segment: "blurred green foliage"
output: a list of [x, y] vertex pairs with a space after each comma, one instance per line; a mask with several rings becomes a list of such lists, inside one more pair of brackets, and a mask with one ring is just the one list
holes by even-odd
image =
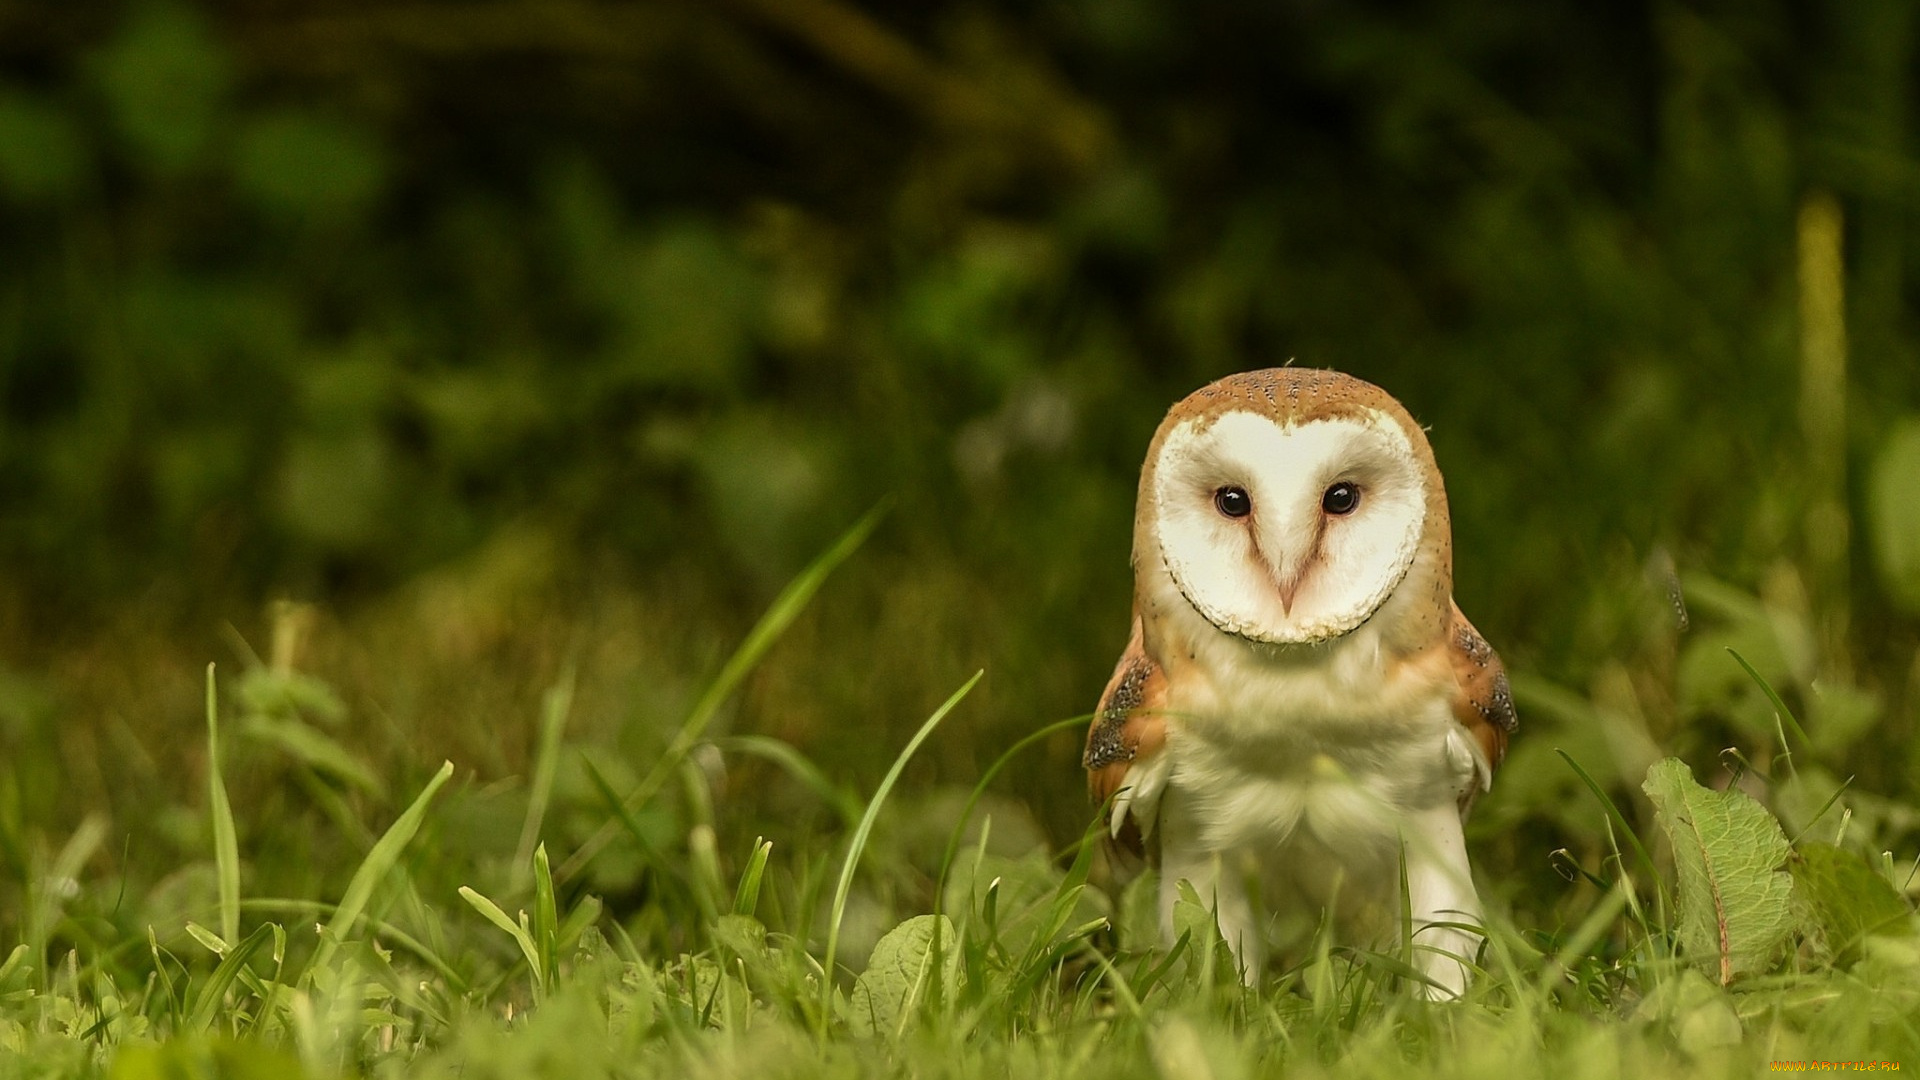
[[[1599, 813], [1552, 750], [1561, 746], [1624, 798], [1665, 751], [1704, 761], [1730, 745], [1751, 759], [1789, 833], [1808, 827], [1846, 776], [1852, 845], [1869, 854], [1914, 844], [1920, 751], [1920, 327], [1915, 318], [1914, 14], [1902, 0], [1817, 4], [1362, 3], [1134, 0], [856, 4], [840, 0], [414, 3], [131, 0], [61, 13], [0, 0], [0, 650], [0, 844], [11, 897], [58, 866], [103, 865], [146, 895], [136, 916], [103, 890], [57, 932], [46, 899], [0, 907], [0, 926], [30, 939], [138, 937], [138, 921], [201, 912], [215, 885], [199, 798], [197, 673], [209, 655], [242, 661], [230, 775], [253, 895], [330, 896], [443, 755], [476, 777], [426, 829], [447, 863], [419, 869], [423, 894], [508, 875], [542, 688], [578, 662], [577, 744], [557, 765], [544, 836], [567, 852], [608, 820], [600, 781], [630, 791], [776, 588], [883, 497], [894, 509], [714, 728], [777, 735], [822, 770], [701, 760], [581, 878], [646, 937], [679, 940], [658, 900], [711, 887], [657, 868], [778, 831], [781, 852], [810, 852], [844, 825], [815, 789], [867, 790], [921, 715], [977, 667], [988, 680], [906, 774], [900, 816], [876, 837], [882, 881], [847, 913], [864, 948], [929, 890], [923, 850], [988, 761], [1042, 723], [1089, 709], [1125, 636], [1133, 487], [1147, 440], [1167, 404], [1222, 373], [1289, 362], [1344, 369], [1385, 386], [1430, 427], [1453, 501], [1458, 598], [1515, 670], [1524, 730], [1475, 824], [1479, 864], [1524, 926], [1562, 926], [1570, 904], [1544, 853], [1564, 845], [1592, 864], [1607, 850]], [[1015, 860], [1087, 820], [1072, 737], [1013, 763], [996, 826]], [[1732, 647], [1804, 718], [1812, 744], [1794, 743]], [[308, 635], [298, 613], [262, 614], [283, 594], [317, 602], [330, 620]], [[1807, 297], [1844, 284], [1840, 325]], [[1807, 359], [1838, 339], [1840, 374]], [[1839, 233], [1808, 211], [1837, 198]]]
[[[1512, 3], [1456, 14], [1300, 4], [940, 5], [872, 14], [832, 3], [590, 6], [261, 7], [142, 0], [58, 26], [10, 8], [0, 92], [5, 551], [32, 600], [83, 611], [170, 576], [245, 597], [282, 587], [332, 599], [380, 590], [470, 550], [519, 517], [637, 563], [704, 542], [706, 572], [779, 578], [882, 492], [906, 497], [904, 549], [1017, 581], [1059, 572], [1061, 534], [1086, 535], [1108, 568], [1125, 545], [1127, 481], [1153, 418], [1168, 401], [1221, 372], [1293, 360], [1348, 369], [1388, 386], [1433, 427], [1459, 512], [1461, 592], [1520, 648], [1563, 664], [1606, 643], [1582, 620], [1524, 616], [1564, 605], [1567, 568], [1602, 576], [1658, 541], [1724, 575], [1750, 580], [1793, 544], [1797, 503], [1794, 211], [1807, 190], [1837, 190], [1852, 211], [1853, 454], [1864, 460], [1917, 392], [1906, 275], [1905, 8], [1892, 3], [1721, 16], [1671, 5], [1611, 10]], [[1112, 591], [1110, 568], [1075, 585]]]

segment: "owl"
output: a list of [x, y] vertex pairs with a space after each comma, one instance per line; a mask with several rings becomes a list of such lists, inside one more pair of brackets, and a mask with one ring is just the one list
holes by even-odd
[[1349, 939], [1389, 945], [1410, 917], [1415, 964], [1432, 999], [1463, 994], [1480, 944], [1481, 911], [1461, 827], [1477, 794], [1488, 789], [1517, 722], [1507, 678], [1496, 654], [1453, 602], [1450, 518], [1441, 476], [1425, 433], [1398, 401], [1376, 386], [1338, 372], [1280, 368], [1229, 376], [1199, 390], [1172, 407], [1151, 441], [1138, 488], [1133, 551], [1135, 586], [1131, 637], [1094, 714], [1084, 756], [1092, 796], [1104, 805], [1113, 850], [1158, 863], [1160, 928], [1170, 943], [1179, 882], [1188, 881], [1209, 905], [1246, 981], [1257, 982], [1270, 946], [1305, 940], [1328, 914]]

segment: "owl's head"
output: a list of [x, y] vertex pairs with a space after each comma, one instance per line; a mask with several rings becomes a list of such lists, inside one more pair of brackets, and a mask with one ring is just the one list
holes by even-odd
[[1353, 632], [1397, 595], [1420, 621], [1443, 617], [1451, 600], [1450, 530], [1443, 485], [1425, 434], [1395, 399], [1369, 383], [1335, 372], [1282, 368], [1229, 376], [1196, 392], [1173, 407], [1154, 438], [1142, 476], [1136, 531], [1136, 556], [1143, 585], [1162, 571], [1191, 608], [1221, 632], [1256, 642], [1282, 644], [1327, 642]]

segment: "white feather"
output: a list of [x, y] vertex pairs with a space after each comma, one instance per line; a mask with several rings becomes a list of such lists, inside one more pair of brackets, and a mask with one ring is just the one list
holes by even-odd
[[[1189, 601], [1222, 631], [1269, 644], [1325, 641], [1356, 628], [1392, 593], [1412, 564], [1422, 532], [1426, 506], [1419, 463], [1403, 429], [1386, 418], [1321, 420], [1301, 425], [1281, 425], [1264, 416], [1245, 411], [1187, 421], [1167, 434], [1155, 475], [1155, 533], [1166, 568]], [[1361, 504], [1349, 517], [1325, 518], [1320, 502], [1328, 486], [1344, 480], [1361, 484]], [[1216, 510], [1214, 494], [1225, 485], [1246, 489], [1254, 510], [1247, 519], [1230, 519]], [[1291, 610], [1284, 607], [1277, 584], [1288, 579], [1300, 582]]]
[[1125, 783], [1115, 795], [1109, 822], [1112, 837], [1118, 838], [1125, 822], [1130, 816], [1134, 819], [1143, 840], [1150, 838], [1159, 814], [1159, 806], [1169, 771], [1169, 758], [1161, 753], [1138, 761], [1128, 769]]

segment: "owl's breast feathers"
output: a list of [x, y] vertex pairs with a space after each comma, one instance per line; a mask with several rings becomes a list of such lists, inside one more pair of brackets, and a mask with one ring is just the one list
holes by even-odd
[[[1144, 647], [1142, 620], [1136, 613], [1129, 642], [1104, 691], [1090, 727], [1083, 759], [1093, 799], [1106, 805], [1109, 837], [1117, 850], [1136, 859], [1150, 857], [1149, 840], [1168, 769], [1162, 753], [1166, 742], [1167, 675]], [[1500, 765], [1518, 721], [1508, 680], [1498, 655], [1455, 605], [1451, 604], [1445, 636], [1431, 647], [1443, 654], [1456, 684], [1449, 700], [1451, 715], [1482, 752], [1486, 767], [1483, 784]], [[1462, 816], [1471, 805], [1473, 790], [1461, 798]]]

